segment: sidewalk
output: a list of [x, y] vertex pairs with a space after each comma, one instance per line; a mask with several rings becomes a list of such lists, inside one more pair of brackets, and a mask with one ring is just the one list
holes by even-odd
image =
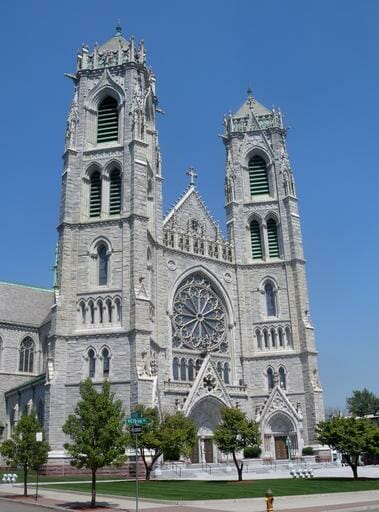
[[[274, 498], [274, 512], [316, 512], [339, 511], [353, 512], [364, 511], [379, 511], [379, 490], [377, 491], [362, 491], [350, 493], [337, 493], [283, 497]], [[158, 501], [153, 502], [145, 500], [139, 500], [139, 509], [148, 512], [265, 512], [264, 498], [258, 498], [231, 500], [217, 500], [182, 502], [171, 503]], [[88, 508], [89, 494], [58, 491], [44, 488], [40, 490], [37, 504], [54, 510], [79, 510], [83, 511], [92, 510]], [[116, 510], [120, 512], [135, 512], [135, 499], [98, 495], [98, 505], [97, 512], [110, 512]], [[14, 486], [3, 484], [0, 487], [0, 510], [6, 512], [1, 498], [7, 498], [32, 504], [36, 503], [33, 495], [27, 498], [22, 497], [23, 489], [20, 485]], [[29, 490], [33, 494], [33, 486]]]

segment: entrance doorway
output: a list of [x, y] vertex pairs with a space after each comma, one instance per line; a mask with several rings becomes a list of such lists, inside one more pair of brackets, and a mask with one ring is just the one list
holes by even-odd
[[275, 457], [277, 460], [281, 460], [288, 459], [288, 448], [286, 442], [286, 436], [275, 436]]
[[204, 439], [204, 448], [205, 462], [208, 463], [212, 463], [213, 461], [213, 443], [212, 439], [208, 438]]

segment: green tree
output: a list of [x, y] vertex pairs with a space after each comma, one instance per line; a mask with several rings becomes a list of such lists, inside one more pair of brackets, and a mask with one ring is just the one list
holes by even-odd
[[7, 464], [22, 468], [24, 476], [24, 496], [27, 496], [27, 492], [28, 472], [32, 469], [37, 469], [42, 465], [46, 463], [48, 457], [49, 445], [47, 441], [36, 441], [36, 432], [42, 432], [42, 427], [38, 420], [34, 411], [32, 413], [23, 415], [16, 425], [10, 439], [3, 442], [0, 448], [1, 455], [5, 458]]
[[[139, 405], [134, 409], [149, 420], [149, 424], [143, 428], [143, 432], [138, 435], [138, 453], [142, 458], [145, 468], [145, 476], [146, 480], [150, 480], [150, 475], [155, 463], [162, 454], [169, 452], [188, 456], [196, 441], [196, 428], [194, 422], [189, 418], [185, 417], [183, 413], [179, 411], [173, 414], [164, 414], [160, 416], [158, 410], [154, 408], [149, 408]], [[135, 437], [130, 433], [128, 444], [133, 447], [135, 446]]]
[[249, 420], [244, 412], [237, 408], [223, 407], [221, 410], [221, 421], [214, 433], [214, 440], [220, 451], [226, 454], [231, 452], [238, 474], [238, 480], [242, 482], [243, 462], [237, 461], [237, 452], [238, 452], [249, 446], [260, 447], [260, 437], [258, 425], [255, 421]]
[[379, 428], [372, 422], [366, 419], [334, 417], [329, 420], [320, 422], [316, 428], [319, 443], [327, 445], [331, 448], [339, 451], [344, 457], [346, 461], [351, 468], [355, 479], [358, 479], [358, 470], [359, 456], [363, 453], [377, 453], [379, 450]]
[[365, 417], [363, 416], [375, 414], [379, 412], [379, 397], [365, 388], [362, 390], [354, 390], [352, 396], [347, 398], [347, 407], [349, 412], [354, 416]]
[[63, 427], [63, 432], [71, 438], [72, 442], [63, 445], [71, 457], [70, 464], [78, 468], [86, 468], [91, 470], [92, 478], [91, 508], [96, 507], [96, 473], [99, 468], [112, 465], [116, 466], [120, 465], [126, 460], [125, 451], [127, 436], [123, 431], [124, 415], [121, 401], [115, 399], [108, 380], [103, 383], [101, 391], [97, 392], [90, 378], [80, 384], [80, 399], [75, 408], [74, 413], [69, 416]]

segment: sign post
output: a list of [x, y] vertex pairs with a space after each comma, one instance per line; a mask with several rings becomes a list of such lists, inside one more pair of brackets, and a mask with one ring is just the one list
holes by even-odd
[[139, 500], [138, 477], [138, 434], [141, 434], [143, 430], [143, 426], [146, 426], [149, 422], [149, 420], [141, 415], [139, 412], [133, 412], [130, 418], [126, 418], [125, 423], [130, 429], [131, 434], [135, 435], [135, 470], [136, 476], [135, 474], [136, 486], [136, 504], [135, 508], [136, 512], [138, 512], [139, 508]]
[[[38, 493], [39, 475], [39, 467], [37, 467], [36, 470], [36, 488], [35, 501], [39, 500], [38, 499]], [[43, 433], [41, 432], [36, 432], [36, 442], [42, 442], [43, 440]]]

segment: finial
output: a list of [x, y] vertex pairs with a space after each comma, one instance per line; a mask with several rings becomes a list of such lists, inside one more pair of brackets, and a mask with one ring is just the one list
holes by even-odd
[[191, 167], [187, 170], [186, 175], [188, 175], [190, 178], [190, 186], [194, 186], [195, 184], [195, 180], [197, 177], [198, 176], [194, 169]]
[[250, 84], [247, 89], [247, 95], [249, 98], [252, 97], [252, 90], [250, 86]]
[[117, 22], [115, 30], [116, 30], [115, 35], [116, 36], [122, 36], [122, 28], [120, 20], [117, 21], [119, 22]]

